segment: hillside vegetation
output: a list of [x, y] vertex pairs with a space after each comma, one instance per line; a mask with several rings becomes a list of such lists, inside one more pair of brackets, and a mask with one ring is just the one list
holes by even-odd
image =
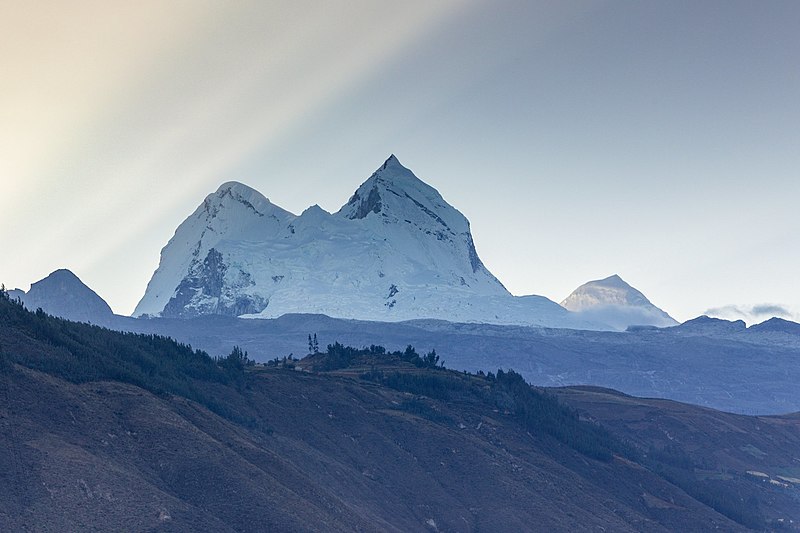
[[[0, 530], [189, 530], [446, 531], [591, 530], [640, 531], [762, 528], [777, 521], [762, 512], [763, 493], [753, 490], [745, 513], [736, 514], [716, 502], [681, 488], [681, 483], [657, 467], [675, 462], [668, 449], [659, 458], [646, 443], [584, 416], [585, 407], [567, 407], [548, 391], [531, 388], [512, 370], [476, 375], [445, 370], [434, 351], [420, 356], [413, 348], [391, 353], [379, 346], [361, 349], [334, 344], [299, 361], [275, 361], [271, 366], [253, 365], [247, 354], [233, 347], [230, 356], [220, 360], [164, 337], [121, 333], [28, 311], [0, 296], [0, 446], [9, 451], [0, 460]], [[695, 474], [693, 465], [682, 470]]]

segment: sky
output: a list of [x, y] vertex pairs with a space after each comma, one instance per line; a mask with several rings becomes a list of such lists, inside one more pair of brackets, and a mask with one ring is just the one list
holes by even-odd
[[158, 264], [160, 251], [183, 220], [224, 181], [238, 180], [260, 191], [274, 203], [297, 214], [313, 203], [335, 212], [391, 152], [469, 218], [477, 250], [486, 266], [515, 294], [540, 294], [559, 302], [580, 284], [616, 273], [680, 321], [705, 313], [757, 322], [774, 315], [800, 320], [800, 31], [800, 3], [793, 1], [573, 1], [347, 0], [270, 2], [181, 0], [35, 2], [0, 0], [0, 282], [24, 289], [58, 268], [70, 268], [120, 314], [131, 314]]

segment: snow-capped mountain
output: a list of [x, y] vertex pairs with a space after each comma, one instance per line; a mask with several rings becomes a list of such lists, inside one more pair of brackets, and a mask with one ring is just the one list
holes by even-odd
[[209, 196], [181, 225], [161, 253], [161, 261], [133, 315], [184, 317], [211, 314], [269, 318], [295, 312], [324, 314], [335, 317], [390, 321], [427, 318], [472, 322], [604, 328], [575, 318], [572, 313], [541, 296], [513, 297], [485, 267], [475, 249], [467, 218], [392, 156], [352, 194], [352, 198], [334, 215], [315, 205], [296, 216], [271, 203], [266, 197], [241, 183], [227, 182]]
[[616, 274], [601, 280], [591, 281], [580, 286], [561, 302], [563, 307], [578, 314], [588, 320], [592, 320], [608, 324], [616, 329], [623, 330], [632, 325], [650, 325], [660, 327], [665, 327], [677, 325], [676, 321], [665, 312], [651, 303], [641, 292], [631, 286]]
[[26, 293], [19, 289], [9, 292], [9, 296], [13, 299], [19, 298], [28, 310], [40, 308], [49, 314], [75, 321], [99, 324], [106, 324], [113, 316], [113, 311], [103, 299], [81, 281], [74, 273], [66, 269], [60, 269], [53, 272], [45, 278], [32, 284], [30, 290]]

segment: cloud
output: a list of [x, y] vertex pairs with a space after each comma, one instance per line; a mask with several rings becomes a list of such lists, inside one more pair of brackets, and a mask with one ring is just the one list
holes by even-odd
[[777, 317], [800, 322], [800, 313], [785, 305], [770, 303], [760, 303], [762, 304], [744, 305], [731, 304], [707, 309], [704, 314], [711, 317], [720, 318], [728, 320], [743, 320], [749, 325], [757, 324], [774, 317]]
[[734, 314], [740, 315], [746, 313], [742, 309], [734, 305], [725, 305], [727, 306], [716, 307], [707, 309], [704, 313], [709, 316], [727, 315]]
[[792, 313], [785, 307], [780, 305], [768, 304], [754, 305], [751, 312], [756, 315], [769, 315], [770, 317], [775, 316], [784, 318], [792, 316]]

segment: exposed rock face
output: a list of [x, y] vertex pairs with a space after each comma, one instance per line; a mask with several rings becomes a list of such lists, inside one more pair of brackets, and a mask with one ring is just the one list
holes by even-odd
[[370, 212], [375, 213], [380, 213], [382, 207], [380, 195], [376, 185], [370, 190], [367, 198], [363, 199], [356, 192], [349, 203], [357, 205], [355, 212], [350, 215], [349, 218], [354, 219], [364, 219]]
[[276, 239], [282, 231], [294, 232], [291, 221], [297, 217], [271, 203], [258, 192], [238, 182], [227, 182], [206, 198], [192, 215], [180, 225], [173, 237], [162, 251], [161, 264], [149, 283], [145, 296], [136, 308], [134, 315], [156, 315], [185, 318], [208, 314], [237, 315], [262, 312], [267, 305], [268, 299], [257, 293], [252, 275], [248, 268], [228, 252], [230, 244], [257, 243], [266, 239]]
[[188, 318], [209, 314], [235, 316], [262, 312], [268, 303], [257, 295], [248, 296], [236, 294], [235, 289], [242, 289], [252, 285], [251, 275], [239, 269], [237, 279], [230, 285], [226, 284], [225, 279], [228, 269], [220, 252], [212, 247], [202, 262], [195, 260], [190, 268], [190, 275], [182, 280], [173, 296], [165, 307], [162, 316], [176, 318]]

